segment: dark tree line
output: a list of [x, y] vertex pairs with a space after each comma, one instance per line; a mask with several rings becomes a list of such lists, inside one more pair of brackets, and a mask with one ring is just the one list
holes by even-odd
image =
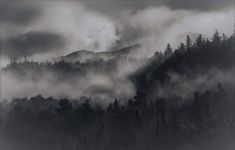
[[136, 85], [137, 89], [145, 93], [149, 96], [153, 93], [158, 90], [157, 87], [161, 87], [163, 85], [169, 85], [171, 80], [169, 76], [173, 73], [177, 74], [180, 76], [184, 76], [188, 79], [191, 80], [199, 75], [207, 75], [212, 69], [216, 69], [222, 72], [233, 70], [235, 63], [235, 34], [228, 38], [223, 33], [222, 37], [217, 30], [211, 39], [205, 38], [200, 34], [193, 43], [189, 36], [187, 35], [185, 44], [181, 43], [179, 47], [173, 51], [170, 45], [171, 44], [167, 44], [166, 50], [162, 53], [160, 52], [156, 52], [154, 57], [150, 61], [146, 67], [135, 74], [131, 78]]
[[233, 140], [235, 131], [234, 108], [235, 104], [231, 100], [222, 86], [219, 83], [218, 86], [212, 89], [201, 93], [195, 92], [193, 98], [189, 99], [185, 102], [181, 99], [176, 97], [168, 98], [160, 98], [155, 101], [147, 101], [142, 93], [138, 93], [136, 97], [125, 104], [120, 104], [118, 100], [115, 100], [106, 107], [97, 104], [93, 104], [87, 99], [80, 103], [66, 99], [57, 100], [51, 97], [45, 99], [41, 95], [27, 99], [15, 99], [10, 103], [1, 104], [1, 113], [5, 112], [1, 120], [1, 132], [4, 139], [8, 141], [14, 149], [21, 150], [49, 150], [53, 149], [64, 150], [73, 150], [78, 149], [89, 150], [93, 149], [97, 150], [114, 149], [154, 149], [158, 148], [169, 149], [182, 149], [187, 143], [193, 149], [206, 149], [206, 147], [213, 149], [217, 149], [226, 148], [227, 144]]

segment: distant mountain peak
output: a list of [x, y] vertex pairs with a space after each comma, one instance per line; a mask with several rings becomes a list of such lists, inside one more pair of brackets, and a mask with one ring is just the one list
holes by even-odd
[[65, 56], [62, 57], [69, 57], [81, 54], [93, 54], [94, 52], [87, 50], [77, 50], [79, 51], [75, 51]]
[[131, 45], [120, 49], [118, 50], [107, 51], [99, 52], [95, 52], [87, 50], [81, 50], [75, 51], [67, 55], [61, 57], [60, 59], [64, 60], [65, 61], [74, 62], [76, 61], [85, 62], [89, 60], [90, 61], [94, 60], [103, 59], [105, 60], [114, 58], [119, 57], [131, 57], [131, 53], [135, 52], [140, 46], [139, 44], [134, 44], [136, 45]]

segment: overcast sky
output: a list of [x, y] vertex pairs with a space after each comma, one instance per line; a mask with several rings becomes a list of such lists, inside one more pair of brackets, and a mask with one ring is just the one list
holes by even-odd
[[157, 50], [161, 51], [167, 42], [175, 46], [182, 40], [186, 34], [192, 34], [201, 33], [207, 36], [211, 36], [216, 29], [223, 33], [230, 34], [233, 32], [234, 16], [234, 0], [148, 0], [108, 0], [60, 1], [56, 0], [44, 1], [21, 1], [8, 0], [6, 1], [0, 0], [0, 12], [1, 34], [0, 38], [1, 54], [1, 58], [3, 65], [8, 60], [14, 58], [18, 58], [26, 56], [43, 59], [47, 59], [69, 53], [76, 50], [85, 49], [96, 51], [101, 51], [114, 49], [114, 47], [120, 47], [136, 43], [140, 43], [146, 46], [144, 50], [150, 53]]

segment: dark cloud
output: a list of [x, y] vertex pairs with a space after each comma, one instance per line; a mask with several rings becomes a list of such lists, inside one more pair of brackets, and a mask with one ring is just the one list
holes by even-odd
[[2, 41], [1, 44], [3, 49], [2, 54], [9, 57], [14, 58], [16, 58], [24, 56], [29, 56], [35, 54], [45, 53], [53, 50], [54, 51], [55, 51], [64, 47], [65, 43], [63, 38], [59, 35], [54, 33], [34, 32], [29, 32], [24, 34], [5, 40], [7, 41]]
[[226, 7], [230, 7], [230, 6], [234, 5], [234, 0], [176, 0], [168, 0], [167, 5], [168, 6], [172, 8], [176, 8], [191, 9], [206, 10], [219, 9]]
[[[97, 1], [91, 0], [77, 0], [78, 3], [83, 3], [88, 9], [99, 11], [107, 15], [111, 15], [111, 16], [126, 10], [131, 11], [137, 11], [144, 8], [148, 7], [152, 7], [165, 6], [174, 9], [187, 9], [206, 10], [221, 9], [227, 7], [234, 7], [235, 5], [234, 0], [154, 0], [156, 1], [150, 0], [95, 0]], [[19, 24], [28, 23], [37, 18], [43, 11], [42, 4], [46, 4], [47, 1], [38, 2], [34, 0], [29, 1], [25, 0], [0, 0], [0, 21], [3, 22]], [[55, 3], [60, 2], [66, 0], [51, 0], [50, 3]], [[71, 1], [74, 2], [76, 1]]]
[[23, 1], [22, 2], [10, 1], [0, 1], [0, 22], [3, 23], [23, 24], [25, 24], [29, 23], [35, 19], [40, 15], [40, 9], [38, 6], [27, 3]]
[[99, 10], [105, 13], [109, 13], [118, 12], [125, 10], [137, 10], [148, 7], [152, 7], [165, 6], [174, 9], [188, 9], [205, 10], [222, 9], [222, 8], [234, 6], [234, 0], [154, 0], [105, 0], [96, 0], [95, 2], [92, 0], [82, 0], [86, 5], [92, 9]]

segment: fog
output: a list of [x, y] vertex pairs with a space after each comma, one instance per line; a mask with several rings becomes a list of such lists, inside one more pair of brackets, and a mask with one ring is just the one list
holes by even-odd
[[174, 96], [181, 97], [185, 99], [189, 99], [193, 97], [193, 93], [196, 91], [201, 92], [203, 92], [207, 90], [215, 88], [220, 84], [227, 90], [228, 90], [229, 94], [232, 94], [234, 89], [235, 81], [233, 77], [234, 77], [235, 73], [235, 69], [233, 68], [230, 70], [224, 70], [212, 68], [205, 74], [198, 74], [192, 77], [176, 74], [178, 73], [169, 73], [170, 81], [168, 82], [170, 83], [163, 86], [158, 87], [154, 87], [158, 89], [155, 93], [152, 93], [155, 98], [158, 97], [169, 97]]
[[136, 91], [134, 84], [129, 80], [128, 76], [133, 73], [139, 68], [145, 64], [141, 61], [137, 62], [138, 61], [132, 62], [119, 60], [116, 62], [112, 61], [101, 63], [100, 66], [95, 65], [96, 62], [90, 65], [89, 64], [73, 65], [74, 69], [78, 69], [81, 68], [81, 71], [73, 74], [70, 69], [64, 72], [62, 67], [59, 71], [51, 69], [46, 69], [46, 65], [42, 65], [42, 69], [40, 72], [40, 67], [25, 63], [18, 65], [22, 67], [20, 70], [11, 70], [2, 72], [1, 75], [2, 83], [1, 81], [2, 88], [1, 92], [2, 92], [1, 98], [10, 100], [15, 98], [19, 98], [30, 97], [37, 95], [41, 95], [45, 97], [49, 97], [52, 96], [56, 98], [63, 98], [78, 99], [83, 96], [94, 98], [97, 103], [107, 104], [117, 98], [121, 101], [125, 102], [127, 99], [131, 98], [135, 95]]

